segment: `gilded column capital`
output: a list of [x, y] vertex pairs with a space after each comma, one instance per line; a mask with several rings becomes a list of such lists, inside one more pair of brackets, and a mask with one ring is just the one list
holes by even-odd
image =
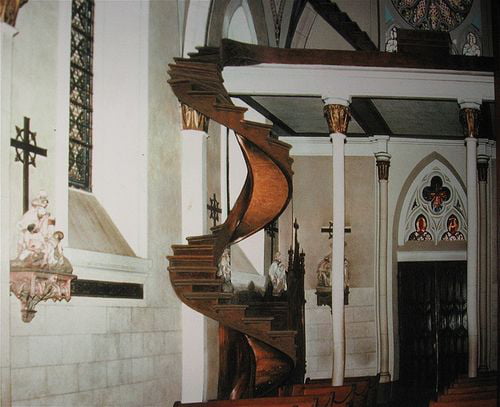
[[488, 173], [489, 161], [489, 157], [485, 155], [479, 155], [477, 159], [478, 180], [480, 182], [487, 182]]
[[29, 0], [0, 0], [0, 21], [8, 24], [14, 27], [15, 25], [19, 9]]
[[187, 105], [182, 103], [181, 106], [182, 130], [195, 130], [202, 131], [207, 133], [208, 131], [209, 118], [203, 114], [194, 109]]
[[376, 164], [378, 172], [378, 180], [381, 181], [388, 181], [389, 173], [390, 161], [391, 155], [387, 153], [383, 152], [380, 152], [375, 154], [376, 160]]
[[477, 138], [479, 135], [479, 130], [480, 112], [479, 108], [471, 107], [465, 107], [460, 109], [460, 121], [462, 125], [465, 137], [470, 137]]
[[338, 104], [326, 104], [323, 109], [324, 115], [328, 125], [330, 133], [336, 133], [347, 134], [348, 125], [350, 120], [350, 111], [349, 107], [344, 105]]

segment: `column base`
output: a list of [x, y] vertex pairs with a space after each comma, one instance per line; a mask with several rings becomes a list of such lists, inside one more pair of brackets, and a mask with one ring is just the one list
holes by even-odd
[[379, 383], [387, 383], [391, 382], [391, 377], [390, 373], [386, 372], [381, 372], [380, 374], [380, 378]]

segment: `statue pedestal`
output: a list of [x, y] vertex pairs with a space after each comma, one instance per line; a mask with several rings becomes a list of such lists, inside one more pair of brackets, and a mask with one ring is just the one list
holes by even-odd
[[[332, 292], [331, 287], [318, 286], [316, 289], [317, 303], [318, 306], [321, 306], [326, 305], [331, 307], [332, 305]], [[348, 305], [349, 297], [349, 287], [345, 287], [344, 292], [344, 305]]]
[[10, 275], [10, 291], [20, 300], [22, 305], [21, 312], [23, 321], [29, 323], [34, 317], [36, 313], [35, 307], [39, 302], [44, 301], [51, 300], [55, 302], [65, 300], [68, 302], [71, 298], [71, 281], [77, 278], [77, 275], [32, 269], [11, 268]]

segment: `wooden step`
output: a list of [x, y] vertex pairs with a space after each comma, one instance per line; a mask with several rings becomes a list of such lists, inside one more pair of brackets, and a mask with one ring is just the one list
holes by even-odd
[[212, 245], [212, 247], [215, 240], [216, 240], [216, 236], [215, 236], [211, 234], [210, 235], [192, 236], [190, 236], [186, 238], [189, 243], [189, 245], [202, 245], [206, 246], [207, 245]]
[[187, 299], [200, 301], [201, 300], [210, 300], [229, 299], [233, 298], [233, 294], [231, 293], [215, 292], [186, 292], [182, 294], [187, 298]]
[[197, 255], [208, 255], [206, 256], [212, 255], [213, 251], [213, 245], [172, 245], [173, 253], [174, 251], [174, 256]]
[[470, 393], [488, 391], [496, 391], [497, 387], [495, 384], [492, 384], [484, 385], [479, 384], [475, 386], [465, 387], [450, 387], [444, 392], [447, 394], [457, 394]]
[[294, 338], [297, 333], [296, 331], [292, 330], [286, 330], [282, 331], [269, 331], [269, 336], [273, 338], [290, 338], [290, 337]]
[[217, 273], [217, 267], [199, 266], [168, 266], [167, 268], [171, 274], [171, 278], [175, 279], [184, 279], [182, 278], [190, 279], [201, 278], [199, 279], [208, 278], [215, 278]]
[[191, 266], [195, 267], [204, 266], [213, 266], [214, 259], [212, 255], [175, 255], [173, 256], [167, 256], [171, 266]]
[[218, 103], [214, 104], [214, 106], [217, 110], [221, 111], [225, 111], [239, 113], [244, 113], [248, 110], [247, 108], [233, 105], [229, 104]]

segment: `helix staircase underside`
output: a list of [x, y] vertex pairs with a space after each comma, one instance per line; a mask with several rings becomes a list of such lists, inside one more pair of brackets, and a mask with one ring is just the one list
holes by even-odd
[[[190, 59], [176, 58], [174, 64], [169, 65], [170, 85], [180, 102], [196, 110], [216, 122], [234, 131], [247, 164], [248, 173], [242, 191], [224, 223], [212, 229], [212, 233], [208, 235], [188, 237], [188, 244], [172, 245], [173, 255], [168, 256], [171, 282], [179, 298], [191, 308], [219, 322], [226, 327], [242, 333], [253, 351], [253, 387], [274, 382], [278, 385], [292, 368], [296, 358], [296, 330], [283, 328], [283, 323], [268, 314], [260, 312], [250, 305], [234, 304], [234, 294], [222, 291], [223, 281], [217, 275], [218, 263], [225, 248], [255, 233], [277, 218], [287, 206], [292, 192], [292, 161], [289, 155], [290, 145], [270, 137], [270, 125], [252, 122], [244, 119], [245, 108], [238, 107], [233, 104], [224, 86], [220, 68], [214, 61], [215, 49], [202, 50]], [[244, 392], [234, 390], [231, 397], [240, 397]]]

